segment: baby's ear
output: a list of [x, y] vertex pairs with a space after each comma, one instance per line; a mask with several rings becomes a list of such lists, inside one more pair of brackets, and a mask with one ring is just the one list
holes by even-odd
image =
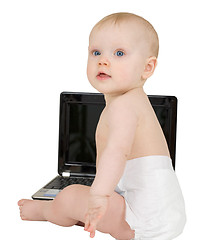
[[153, 74], [155, 69], [157, 65], [157, 58], [155, 57], [151, 57], [147, 59], [144, 67], [144, 70], [142, 74], [142, 78], [146, 80], [147, 79]]

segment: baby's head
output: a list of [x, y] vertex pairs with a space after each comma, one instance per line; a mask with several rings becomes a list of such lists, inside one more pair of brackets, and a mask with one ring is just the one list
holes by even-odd
[[159, 46], [158, 36], [152, 25], [147, 21], [141, 17], [130, 13], [116, 13], [105, 17], [95, 25], [90, 34], [89, 41], [89, 51], [87, 71], [88, 78], [91, 84], [99, 91], [105, 93], [110, 93], [125, 92], [133, 88], [142, 87], [147, 78], [149, 78], [153, 73], [156, 66]]

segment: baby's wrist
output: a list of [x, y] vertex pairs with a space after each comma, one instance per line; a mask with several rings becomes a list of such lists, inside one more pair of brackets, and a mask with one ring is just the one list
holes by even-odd
[[110, 197], [110, 194], [105, 192], [101, 190], [96, 189], [91, 187], [90, 190], [90, 195], [93, 196], [106, 197]]

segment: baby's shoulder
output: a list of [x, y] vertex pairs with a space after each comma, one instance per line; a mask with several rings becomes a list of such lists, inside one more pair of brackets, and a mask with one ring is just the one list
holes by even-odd
[[142, 113], [141, 109], [143, 108], [142, 105], [143, 105], [142, 101], [142, 97], [130, 94], [124, 94], [119, 96], [111, 102], [107, 109], [107, 116], [109, 117], [120, 119], [120, 118], [125, 119], [136, 118], [137, 120], [141, 118]]
[[114, 107], [127, 109], [130, 111], [142, 112], [142, 109], [146, 108], [146, 107], [148, 104], [148, 98], [146, 94], [142, 92], [138, 92], [133, 94], [131, 93], [127, 93], [120, 96], [114, 101]]
[[133, 96], [127, 95], [128, 94], [124, 94], [117, 97], [111, 103], [108, 108], [109, 112], [115, 113], [113, 112], [119, 112], [119, 113], [123, 111], [124, 112], [130, 112], [135, 110], [136, 106], [136, 104], [134, 100]]

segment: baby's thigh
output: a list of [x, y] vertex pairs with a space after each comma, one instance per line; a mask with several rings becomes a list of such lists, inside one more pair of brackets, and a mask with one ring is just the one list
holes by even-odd
[[[117, 239], [123, 239], [125, 240], [134, 238], [134, 233], [128, 224], [125, 220], [125, 203], [124, 198], [120, 195], [118, 193], [114, 192], [109, 199], [108, 209], [105, 214], [99, 222], [97, 226], [97, 230], [104, 233], [108, 233]], [[71, 185], [62, 191], [64, 195], [60, 197], [66, 196], [66, 204], [67, 212], [69, 207], [72, 212], [71, 214], [73, 219], [77, 220], [82, 223], [86, 222], [85, 221], [85, 214], [87, 213], [88, 199], [89, 195], [90, 187], [82, 185]]]

